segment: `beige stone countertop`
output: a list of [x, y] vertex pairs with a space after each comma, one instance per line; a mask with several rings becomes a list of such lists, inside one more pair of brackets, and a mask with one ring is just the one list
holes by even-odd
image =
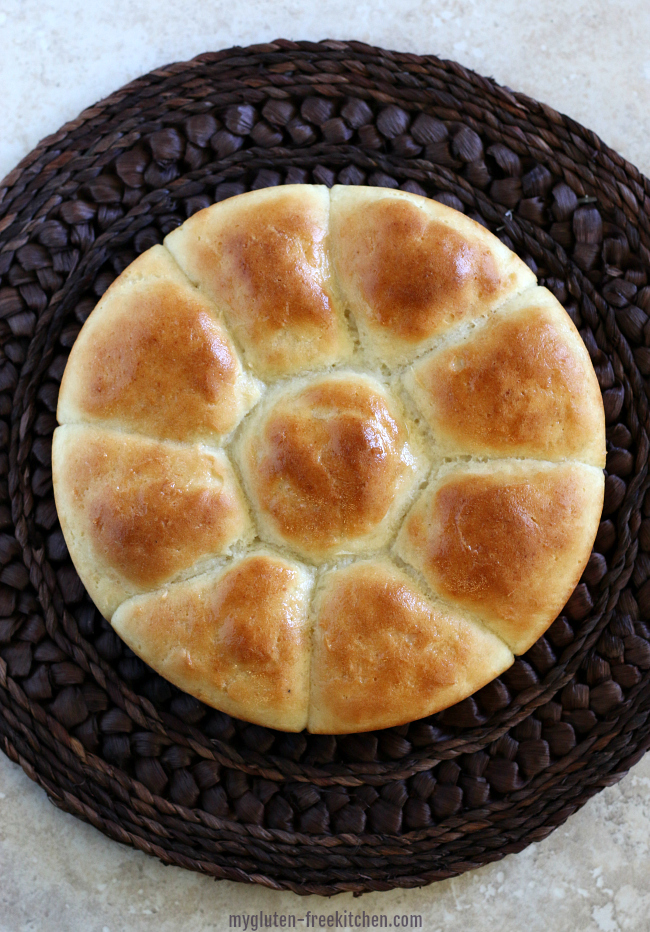
[[[647, 174], [650, 170], [650, 3], [646, 0], [438, 0], [357, 0], [277, 0], [273, 4], [257, 0], [0, 0], [0, 178], [37, 143], [92, 103], [152, 68], [206, 51], [286, 37], [292, 39], [354, 38], [396, 50], [435, 54], [454, 60], [549, 104], [587, 126]], [[426, 932], [548, 932], [644, 932], [650, 928], [650, 754], [617, 785], [602, 792], [547, 839], [493, 865], [422, 889], [325, 900], [213, 880], [172, 867], [111, 841], [92, 828], [55, 809], [20, 769], [0, 753], [0, 932], [204, 932], [231, 928], [230, 915], [248, 914], [250, 920], [262, 912], [299, 929], [318, 928], [318, 919], [301, 923], [309, 911], [317, 916], [386, 916], [390, 927], [397, 916], [420, 916]]]

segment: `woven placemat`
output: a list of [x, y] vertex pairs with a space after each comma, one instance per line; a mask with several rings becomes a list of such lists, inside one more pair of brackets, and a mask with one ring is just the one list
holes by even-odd
[[[357, 42], [278, 42], [232, 49], [156, 70], [119, 91], [43, 141], [0, 185], [0, 744], [58, 805], [112, 837], [169, 862], [217, 877], [324, 895], [422, 885], [491, 862], [546, 836], [598, 790], [617, 781], [650, 745], [650, 536], [648, 384], [650, 373], [650, 181], [576, 122], [448, 61], [375, 49]], [[552, 628], [509, 671], [472, 697], [438, 715], [399, 728], [343, 738], [285, 734], [231, 719], [173, 688], [129, 651], [95, 609], [70, 563], [51, 493], [51, 445], [59, 383], [77, 333], [102, 292], [132, 260], [197, 210], [242, 191], [290, 182], [363, 184], [397, 187], [436, 198], [484, 224], [518, 253], [562, 302], [585, 339], [602, 390], [607, 420], [608, 453], [605, 504], [596, 544], [583, 578]]]

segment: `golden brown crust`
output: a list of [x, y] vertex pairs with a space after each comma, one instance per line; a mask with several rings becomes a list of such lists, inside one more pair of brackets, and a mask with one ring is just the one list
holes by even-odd
[[590, 554], [602, 506], [605, 480], [601, 471], [578, 464], [553, 465], [506, 461], [471, 467], [461, 467], [446, 473], [417, 501], [403, 524], [398, 541], [398, 552], [403, 559], [421, 571], [435, 594], [475, 613], [518, 654], [527, 650], [555, 618], [578, 582]]
[[181, 572], [204, 560], [225, 553], [231, 544], [250, 530], [249, 516], [236, 480], [225, 454], [194, 447], [183, 447], [85, 426], [69, 425], [56, 429], [53, 446], [53, 479], [57, 508], [71, 555], [82, 579], [99, 608], [108, 618], [123, 599], [140, 591], [160, 586]]
[[259, 397], [259, 391], [243, 371], [229, 336], [215, 317], [215, 308], [189, 283], [165, 248], [158, 245], [139, 257], [110, 287], [89, 318], [76, 340], [62, 381], [57, 414], [60, 423], [98, 422], [162, 439], [182, 441], [204, 440], [212, 442], [229, 433]]
[[259, 417], [245, 427], [240, 457], [243, 474], [262, 525], [274, 539], [292, 547], [310, 560], [347, 550], [355, 551], [383, 544], [391, 529], [391, 518], [420, 473], [420, 467], [399, 409], [374, 379], [350, 373], [322, 378], [297, 390], [292, 388], [278, 395]]
[[414, 195], [378, 189], [335, 187], [332, 192], [332, 240], [339, 287], [359, 326], [363, 338], [373, 353], [388, 361], [401, 360], [425, 348], [437, 336], [458, 323], [483, 315], [535, 280], [529, 269], [491, 234], [459, 213], [427, 199]]
[[174, 684], [205, 702], [230, 714], [264, 726], [299, 732], [307, 723], [310, 634], [307, 613], [311, 580], [303, 568], [266, 552], [259, 552], [244, 558], [226, 569], [200, 576], [127, 601], [115, 613], [111, 624], [134, 652]]
[[293, 374], [307, 369], [323, 367], [350, 356], [352, 346], [344, 321], [333, 301], [327, 244], [329, 205], [329, 193], [326, 188], [315, 186], [284, 186], [249, 193], [198, 213], [166, 237], [165, 244], [192, 280], [198, 282], [224, 312], [234, 335], [244, 349], [247, 361], [257, 375], [267, 379]]
[[[227, 713], [273, 728], [338, 734], [387, 727], [430, 714], [462, 699], [503, 671], [547, 629], [581, 575], [598, 525], [603, 497], [604, 416], [598, 386], [587, 353], [567, 315], [520, 260], [482, 227], [440, 204], [397, 190], [334, 188], [316, 186], [287, 186], [244, 194], [195, 215], [165, 241], [136, 260], [102, 298], [76, 341], [62, 385], [53, 450], [53, 480], [62, 528], [77, 570], [93, 599], [134, 651], [175, 684]], [[315, 570], [258, 548], [255, 535], [316, 565], [328, 563], [309, 612]], [[236, 455], [254, 515], [255, 529], [230, 459]], [[474, 464], [444, 461], [468, 455], [493, 459]], [[389, 559], [392, 550], [409, 565], [404, 573]], [[438, 471], [424, 494], [418, 490], [434, 466]], [[254, 375], [270, 381], [292, 377], [268, 390]], [[229, 450], [211, 452], [196, 441]], [[407, 374], [393, 367], [410, 361]], [[425, 419], [431, 435], [419, 434]]]
[[602, 468], [605, 464], [605, 419], [599, 386], [586, 349], [566, 312], [546, 288], [529, 289], [483, 327], [470, 331], [466, 338], [431, 354], [412, 368], [405, 383], [433, 430], [442, 452], [528, 456], [548, 460], [577, 459]]
[[327, 575], [316, 603], [308, 730], [318, 733], [350, 733], [402, 724], [443, 709], [480, 688], [511, 665], [514, 658], [508, 648], [491, 633], [469, 622], [462, 613], [434, 606], [404, 573], [386, 562], [359, 563]]

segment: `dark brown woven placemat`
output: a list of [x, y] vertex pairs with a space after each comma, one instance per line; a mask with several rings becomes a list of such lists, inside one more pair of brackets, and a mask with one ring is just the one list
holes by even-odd
[[[330, 894], [422, 885], [492, 861], [544, 837], [601, 788], [616, 782], [650, 745], [650, 533], [648, 388], [650, 371], [650, 181], [575, 121], [448, 61], [375, 49], [357, 42], [279, 42], [210, 54], [153, 71], [87, 111], [40, 144], [0, 185], [0, 745], [58, 805], [116, 839], [169, 862], [211, 875], [305, 893]], [[595, 548], [581, 582], [552, 628], [508, 672], [468, 700], [425, 720], [375, 733], [342, 737], [285, 734], [231, 719], [172, 688], [131, 653], [94, 609], [70, 562], [53, 504], [50, 453], [59, 383], [70, 348], [97, 299], [132, 260], [198, 209], [241, 191], [289, 182], [340, 183], [398, 187], [436, 198], [484, 224], [523, 257], [566, 307], [588, 346], [602, 390], [609, 429], [605, 507]]]

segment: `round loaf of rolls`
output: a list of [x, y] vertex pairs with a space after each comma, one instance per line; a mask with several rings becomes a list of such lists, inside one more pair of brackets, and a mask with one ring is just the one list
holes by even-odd
[[587, 352], [568, 314], [520, 259], [482, 226], [432, 200], [392, 188], [290, 185], [241, 194], [197, 213], [130, 265], [99, 300], [73, 347], [61, 386], [53, 448], [54, 489], [61, 525], [73, 562], [94, 603], [129, 647], [150, 666], [184, 691], [233, 716], [278, 730], [341, 734], [400, 725], [448, 707], [489, 683], [540, 637], [561, 610], [586, 566], [601, 516], [604, 490], [605, 422], [600, 390]]

